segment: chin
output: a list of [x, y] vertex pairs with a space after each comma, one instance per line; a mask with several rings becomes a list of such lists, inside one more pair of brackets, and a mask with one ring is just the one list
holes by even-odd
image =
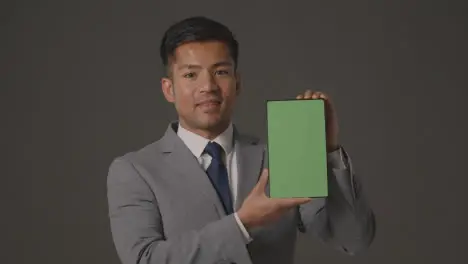
[[199, 125], [205, 129], [210, 129], [217, 128], [221, 126], [225, 125], [226, 121], [222, 118], [219, 116], [212, 116], [210, 117], [206, 117], [201, 120], [199, 120]]
[[225, 122], [223, 122], [219, 119], [215, 119], [217, 120], [206, 120], [203, 122], [201, 122], [201, 126], [207, 129], [214, 128], [216, 128], [222, 125]]

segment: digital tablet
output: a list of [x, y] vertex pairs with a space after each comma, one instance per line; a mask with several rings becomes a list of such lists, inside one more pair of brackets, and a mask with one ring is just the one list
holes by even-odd
[[295, 100], [268, 100], [266, 104], [267, 106], [267, 149], [269, 168], [270, 198], [293, 198], [316, 197], [328, 197], [327, 164], [326, 137], [325, 112], [325, 103], [322, 99], [310, 100]]

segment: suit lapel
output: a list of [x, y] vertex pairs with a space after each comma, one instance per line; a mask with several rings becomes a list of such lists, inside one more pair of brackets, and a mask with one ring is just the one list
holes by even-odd
[[[164, 159], [167, 165], [183, 179], [184, 185], [194, 190], [200, 190], [203, 198], [215, 208], [220, 217], [225, 215], [224, 209], [221, 202], [206, 173], [200, 165], [197, 159], [190, 151], [176, 133], [177, 127], [177, 123], [173, 121], [170, 125], [161, 141], [161, 149], [164, 155]], [[258, 139], [246, 136], [240, 135], [234, 126], [234, 145], [237, 154], [238, 168], [238, 196], [234, 206], [237, 211], [245, 199], [251, 191], [258, 181], [262, 168], [267, 165], [264, 156], [264, 148], [262, 144], [258, 144]]]
[[238, 185], [239, 183], [238, 192], [238, 197], [235, 206], [235, 210], [239, 209], [245, 199], [249, 194], [258, 181], [261, 172], [263, 167], [264, 157], [264, 150], [263, 146], [258, 144], [258, 140], [250, 137], [240, 135], [235, 128], [234, 130], [235, 146], [237, 155], [238, 163]]
[[166, 164], [172, 168], [172, 170], [178, 174], [177, 176], [183, 178], [184, 185], [191, 189], [200, 191], [204, 200], [205, 198], [208, 203], [212, 204], [218, 213], [220, 217], [225, 215], [224, 209], [206, 173], [200, 165], [198, 161], [175, 132], [177, 123], [172, 123], [166, 132], [166, 133], [162, 140], [162, 150], [164, 154]]

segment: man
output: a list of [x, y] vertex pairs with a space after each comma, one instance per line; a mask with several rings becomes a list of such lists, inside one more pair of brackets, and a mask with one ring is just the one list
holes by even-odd
[[229, 29], [217, 22], [203, 17], [193, 17], [176, 23], [167, 30], [162, 41], [160, 50], [162, 59], [167, 71], [167, 77], [162, 79], [162, 91], [166, 99], [175, 106], [179, 120], [170, 124], [164, 136], [157, 141], [139, 150], [115, 159], [110, 167], [108, 177], [108, 196], [111, 230], [118, 254], [123, 264], [137, 263], [142, 264], [157, 263], [186, 264], [236, 263], [241, 264], [281, 264], [292, 263], [297, 230], [315, 235], [324, 242], [344, 252], [352, 254], [367, 248], [373, 239], [375, 226], [374, 216], [363, 195], [347, 154], [339, 143], [336, 117], [330, 100], [324, 93], [307, 91], [296, 99], [322, 99], [326, 101], [327, 123], [327, 143], [329, 170], [329, 197], [318, 199], [273, 199], [268, 197], [268, 174], [265, 147], [255, 138], [241, 134], [230, 121], [237, 97], [241, 90], [237, 68], [238, 44]]

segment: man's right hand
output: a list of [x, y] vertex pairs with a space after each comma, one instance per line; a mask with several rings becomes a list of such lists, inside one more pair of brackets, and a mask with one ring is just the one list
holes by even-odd
[[265, 190], [268, 180], [268, 170], [264, 169], [257, 184], [245, 200], [237, 213], [239, 218], [246, 228], [251, 228], [264, 225], [276, 221], [286, 212], [290, 209], [297, 206], [311, 201], [311, 198], [270, 198], [265, 194]]

